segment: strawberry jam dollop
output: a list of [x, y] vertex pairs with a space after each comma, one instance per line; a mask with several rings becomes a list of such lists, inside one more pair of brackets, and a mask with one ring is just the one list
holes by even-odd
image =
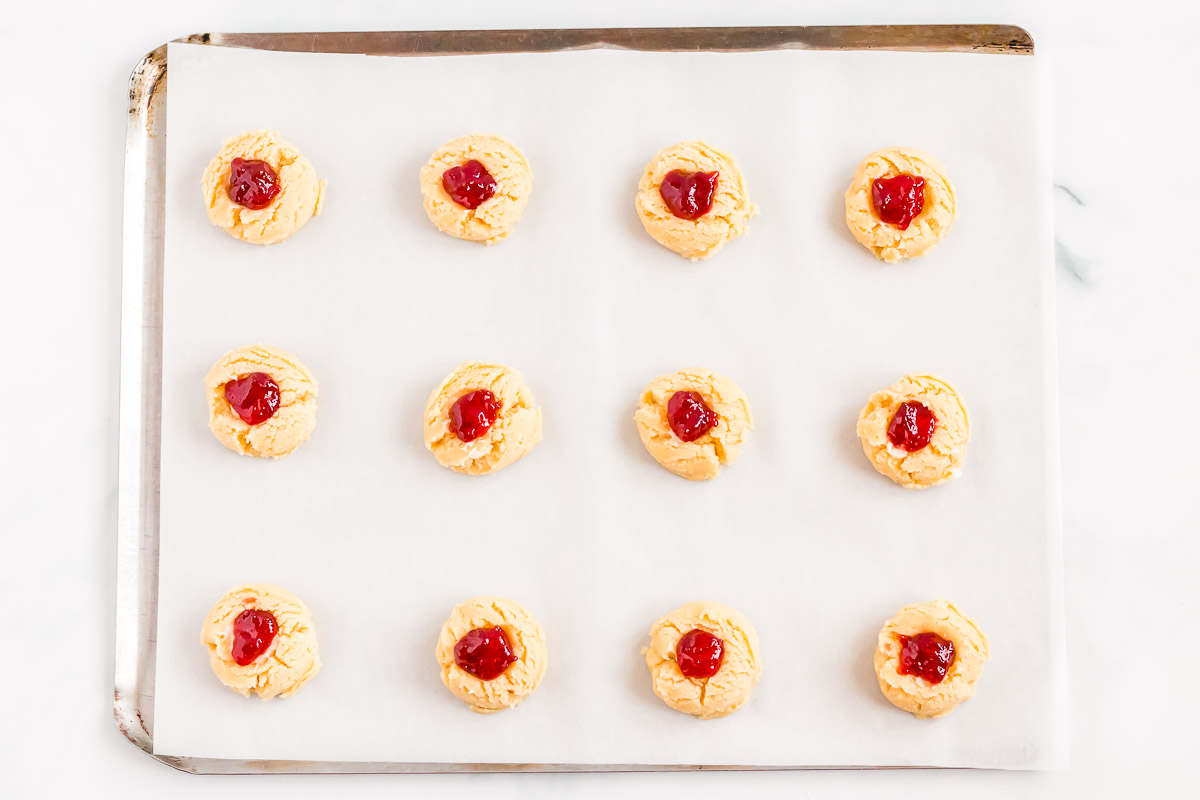
[[226, 383], [224, 387], [224, 398], [243, 421], [250, 425], [260, 424], [274, 415], [280, 406], [281, 396], [279, 387], [269, 375], [259, 372], [254, 372]]
[[444, 171], [442, 177], [443, 188], [458, 205], [470, 210], [475, 209], [494, 195], [497, 189], [497, 182], [480, 161], [472, 159], [459, 166], [452, 167]]
[[955, 659], [955, 649], [952, 642], [928, 631], [911, 636], [898, 635], [900, 646], [898, 673], [915, 675], [935, 685], [943, 681]]
[[892, 445], [909, 452], [919, 451], [929, 445], [936, 426], [936, 418], [931, 410], [923, 404], [915, 401], [907, 401], [900, 404], [892, 418], [887, 430], [887, 436]]
[[265, 161], [234, 158], [231, 163], [227, 194], [231, 201], [251, 210], [260, 210], [266, 208], [281, 191], [276, 171]]
[[450, 429], [462, 442], [470, 442], [485, 434], [496, 421], [501, 404], [489, 390], [476, 390], [460, 396], [452, 405], [449, 412], [450, 420]]
[[671, 429], [680, 440], [687, 442], [691, 442], [699, 438], [713, 428], [718, 422], [718, 416], [704, 401], [699, 393], [692, 391], [680, 391], [673, 394], [667, 403], [667, 415]]
[[676, 661], [683, 675], [692, 678], [710, 678], [718, 672], [723, 661], [724, 651], [724, 640], [703, 630], [693, 629], [681, 638], [676, 649]]
[[719, 172], [685, 172], [678, 170], [672, 170], [665, 175], [659, 187], [660, 195], [674, 216], [689, 220], [694, 220], [709, 212], [712, 208], [719, 176]]
[[472, 629], [457, 642], [454, 648], [455, 664], [465, 671], [485, 681], [490, 681], [504, 673], [516, 660], [507, 636], [500, 627]]
[[266, 651], [275, 637], [278, 629], [276, 619], [271, 612], [258, 609], [246, 609], [233, 621], [233, 640], [231, 650], [235, 663], [242, 667], [251, 663]]
[[896, 226], [902, 231], [907, 229], [911, 223], [923, 210], [925, 178], [905, 173], [893, 177], [875, 179], [872, 184], [872, 201], [875, 212], [882, 222]]

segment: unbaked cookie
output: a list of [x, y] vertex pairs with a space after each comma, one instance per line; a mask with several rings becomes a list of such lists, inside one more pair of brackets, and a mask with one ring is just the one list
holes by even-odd
[[965, 405], [955, 389], [947, 382], [935, 376], [923, 374], [911, 374], [905, 376], [891, 386], [872, 395], [858, 417], [857, 430], [867, 457], [878, 471], [907, 488], [923, 488], [936, 485], [957, 477], [970, 435], [970, 423]]
[[741, 172], [731, 156], [702, 141], [690, 141], [676, 144], [661, 151], [649, 162], [639, 183], [635, 206], [646, 232], [664, 247], [694, 261], [707, 258], [715, 253], [727, 242], [744, 234], [746, 222], [758, 209], [749, 201]]
[[643, 651], [651, 676], [654, 691], [670, 708], [705, 719], [723, 717], [737, 710], [747, 701], [761, 675], [762, 667], [758, 634], [748, 620], [735, 610], [717, 603], [694, 602], [677, 609], [656, 622], [650, 631], [651, 643]]
[[224, 141], [222, 149], [210, 162], [203, 176], [202, 189], [211, 222], [236, 238], [255, 244], [270, 244], [282, 241], [297, 231], [313, 216], [320, 213], [325, 191], [325, 182], [319, 180], [314, 166], [277, 132], [269, 130], [250, 131]]
[[475, 133], [449, 141], [435, 151], [420, 172], [420, 183], [426, 211], [430, 219], [441, 231], [455, 237], [491, 245], [506, 238], [520, 218], [532, 191], [532, 172], [526, 157], [514, 144], [499, 136]]
[[531, 451], [542, 439], [542, 413], [520, 375], [504, 365], [482, 362], [463, 362], [431, 393], [425, 412], [424, 439], [426, 446], [441, 465], [462, 473], [480, 475], [496, 471], [516, 461]]
[[291, 695], [316, 674], [320, 668], [316, 635], [309, 610], [301, 600], [289, 591], [269, 584], [244, 584], [229, 591], [208, 613], [201, 631], [201, 641], [208, 648], [212, 670], [223, 683], [246, 697], [255, 692], [263, 700]]
[[495, 597], [476, 597], [460, 604], [453, 609], [439, 636], [435, 655], [440, 667], [443, 683], [472, 710], [481, 713], [491, 713], [516, 706], [536, 689], [546, 670], [547, 652], [543, 630], [528, 611], [511, 600]]
[[641, 439], [648, 452], [664, 467], [675, 474], [690, 480], [707, 480], [718, 476], [721, 465], [732, 463], [738, 457], [743, 442], [752, 425], [752, 413], [746, 397], [731, 379], [708, 370], [694, 368], [660, 376], [650, 383], [642, 393], [634, 418]]
[[318, 386], [310, 371], [295, 357], [281, 350], [261, 345], [238, 348], [226, 354], [210, 369], [205, 380], [210, 415], [209, 427], [223, 445], [243, 455], [278, 458], [288, 455], [307, 439], [315, 428]]
[[889, 263], [924, 255], [936, 245], [948, 231], [957, 214], [956, 194], [942, 164], [935, 158], [918, 150], [903, 148], [888, 148], [871, 154], [861, 162], [845, 195], [846, 222], [853, 236], [878, 258]]
[[989, 655], [988, 641], [976, 624], [945, 599], [905, 607], [885, 624], [879, 635], [874, 665], [882, 692], [894, 705], [920, 718], [941, 717], [972, 696]]

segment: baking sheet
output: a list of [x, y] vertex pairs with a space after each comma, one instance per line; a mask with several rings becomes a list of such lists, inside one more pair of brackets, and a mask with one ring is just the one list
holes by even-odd
[[[254, 759], [607, 764], [1045, 766], [1055, 753], [1057, 544], [1050, 458], [1048, 166], [1037, 60], [937, 54], [771, 52], [739, 54], [597, 52], [400, 59], [242, 51], [171, 44], [166, 218], [160, 578], [154, 751], [159, 754]], [[724, 721], [700, 722], [669, 711], [653, 696], [639, 650], [657, 616], [694, 598], [728, 602], [754, 620], [763, 640], [765, 674], [750, 705]], [[325, 669], [289, 701], [245, 701], [215, 681], [197, 636], [204, 611], [230, 586], [249, 579], [276, 582], [297, 592], [313, 609]], [[441, 470], [422, 447], [420, 417], [428, 392], [459, 360], [499, 360], [522, 371], [546, 412], [545, 441], [523, 462], [480, 481]], [[706, 263], [690, 265], [643, 234], [631, 204], [641, 167], [662, 145], [700, 136], [736, 154], [760, 211], [746, 236]], [[879, 625], [903, 603], [948, 596], [977, 618], [994, 645], [978, 696], [945, 720], [923, 724], [890, 707], [875, 688], [870, 659]], [[210, 227], [200, 201], [199, 176], [224, 137], [255, 127], [279, 128], [330, 183], [325, 210], [292, 240], [270, 248], [251, 248]], [[299, 355], [322, 382], [317, 433], [298, 453], [278, 463], [237, 458], [217, 444], [206, 429], [202, 375], [225, 350], [261, 340]], [[901, 142], [939, 154], [960, 191], [961, 219], [935, 254], [908, 266], [883, 267], [851, 240], [841, 220], [842, 192], [862, 154]], [[932, 492], [904, 492], [874, 473], [860, 452], [853, 421], [867, 394], [915, 370], [937, 371], [958, 384], [973, 414], [973, 440], [962, 479]], [[714, 483], [690, 484], [665, 473], [643, 452], [630, 419], [639, 390], [656, 374], [693, 364], [726, 372], [748, 393], [758, 424], [739, 461]], [[442, 687], [432, 653], [438, 629], [454, 602], [484, 592], [513, 596], [542, 620], [551, 660], [543, 686], [515, 712], [474, 716]], [[536, 173], [533, 198], [511, 240], [489, 249], [441, 236], [424, 217], [415, 175], [434, 146], [472, 129], [503, 133], [524, 148]]]

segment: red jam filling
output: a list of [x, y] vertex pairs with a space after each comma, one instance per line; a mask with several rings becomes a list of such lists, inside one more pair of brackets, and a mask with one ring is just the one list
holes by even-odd
[[683, 675], [690, 678], [710, 678], [718, 672], [723, 661], [724, 651], [724, 641], [711, 633], [697, 629], [693, 629], [681, 638], [676, 649], [676, 660]]
[[689, 173], [678, 170], [671, 170], [663, 179], [659, 188], [660, 195], [675, 217], [690, 220], [694, 220], [710, 211], [712, 207], [719, 175], [718, 171]]
[[497, 189], [497, 182], [480, 161], [472, 159], [459, 166], [453, 167], [444, 171], [442, 177], [443, 188], [458, 205], [473, 210], [493, 196]]
[[938, 684], [943, 681], [955, 659], [955, 649], [953, 643], [933, 633], [925, 632], [914, 636], [898, 635], [900, 646], [899, 667], [898, 672], [905, 675], [910, 674], [920, 677], [932, 684]]
[[268, 206], [281, 190], [275, 170], [265, 161], [234, 158], [231, 165], [227, 194], [231, 201], [251, 210], [260, 210]]
[[460, 396], [452, 405], [449, 412], [450, 420], [450, 429], [462, 442], [470, 442], [485, 434], [495, 422], [502, 405], [489, 390], [476, 390]]
[[274, 415], [279, 408], [281, 399], [279, 387], [269, 375], [259, 372], [255, 372], [225, 383], [224, 394], [226, 400], [242, 420], [248, 424], [255, 425], [262, 423]]
[[929, 445], [936, 426], [936, 418], [929, 408], [918, 402], [908, 401], [901, 403], [891, 420], [887, 430], [887, 437], [894, 446], [909, 452], [919, 451]]
[[872, 200], [875, 211], [880, 220], [904, 231], [923, 209], [924, 203], [924, 178], [905, 173], [893, 177], [875, 179], [872, 184]]
[[277, 623], [273, 614], [267, 611], [256, 609], [247, 609], [237, 616], [233, 624], [232, 654], [235, 662], [241, 667], [250, 664], [267, 650], [277, 633]]
[[499, 627], [472, 629], [456, 643], [454, 650], [455, 663], [463, 670], [485, 681], [489, 681], [503, 674], [517, 659], [503, 630]]
[[704, 401], [699, 393], [691, 391], [680, 391], [673, 394], [667, 403], [667, 414], [669, 423], [676, 436], [683, 441], [692, 442], [706, 433], [717, 424], [719, 417]]

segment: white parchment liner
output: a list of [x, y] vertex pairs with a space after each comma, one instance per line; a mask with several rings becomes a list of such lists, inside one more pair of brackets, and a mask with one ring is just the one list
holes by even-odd
[[[288, 54], [170, 45], [159, 625], [154, 733], [157, 752], [186, 756], [402, 761], [763, 765], [931, 765], [1020, 768], [1044, 766], [1053, 748], [1059, 576], [1052, 446], [1049, 168], [1036, 59], [977, 55], [856, 53], [658, 54], [616, 52], [405, 58]], [[699, 598], [725, 602], [746, 614], [760, 630], [766, 672], [750, 704], [730, 718], [704, 723], [670, 711], [655, 698], [639, 650], [657, 616]], [[204, 613], [227, 588], [245, 581], [272, 581], [297, 593], [312, 609], [325, 668], [291, 700], [263, 703], [230, 693], [212, 676], [198, 636]], [[498, 360], [521, 371], [545, 410], [545, 441], [524, 461], [484, 479], [442, 470], [421, 445], [421, 415], [428, 392], [461, 360]], [[225, 137], [262, 126], [281, 130], [329, 182], [324, 212], [291, 240], [265, 249], [238, 242], [208, 224], [199, 187], [202, 171]], [[945, 720], [920, 722], [889, 706], [877, 689], [870, 661], [880, 624], [904, 604], [940, 597], [955, 600], [990, 635], [993, 654], [976, 697]], [[662, 146], [699, 137], [735, 154], [760, 212], [742, 237], [706, 263], [690, 264], [644, 235], [632, 203], [642, 166]], [[299, 356], [321, 382], [317, 431], [299, 451], [279, 463], [235, 457], [207, 432], [203, 374], [224, 351], [258, 341]], [[530, 608], [549, 636], [549, 671], [537, 693], [516, 711], [481, 718], [442, 687], [432, 653], [439, 627], [455, 602], [478, 593], [508, 595]], [[866, 396], [909, 371], [933, 371], [956, 383], [970, 407], [974, 431], [961, 480], [923, 493], [899, 489], [870, 469], [853, 430]], [[862, 155], [894, 143], [924, 148], [944, 161], [960, 195], [961, 218], [930, 257], [889, 268], [854, 242], [842, 222], [842, 194]], [[757, 423], [738, 462], [709, 484], [690, 484], [661, 470], [642, 449], [631, 418], [638, 393], [657, 373], [698, 365], [729, 374], [748, 394]], [[438, 234], [422, 212], [417, 171], [443, 140], [478, 129], [513, 139], [532, 161], [535, 192], [510, 240], [490, 249]]]

